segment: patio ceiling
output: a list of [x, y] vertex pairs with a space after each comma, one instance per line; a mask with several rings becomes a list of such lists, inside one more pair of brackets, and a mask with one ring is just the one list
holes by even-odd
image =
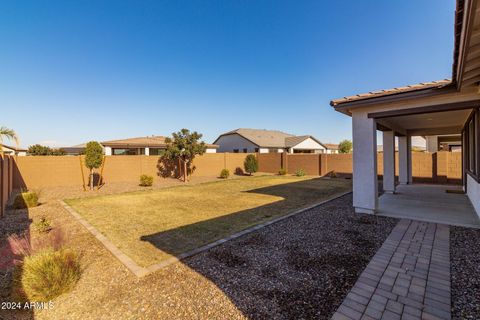
[[471, 109], [464, 109], [462, 110], [458, 110], [439, 112], [394, 116], [379, 118], [377, 121], [380, 130], [393, 130], [399, 132], [400, 134], [419, 135], [428, 135], [451, 134], [460, 133], [464, 124], [471, 113]]

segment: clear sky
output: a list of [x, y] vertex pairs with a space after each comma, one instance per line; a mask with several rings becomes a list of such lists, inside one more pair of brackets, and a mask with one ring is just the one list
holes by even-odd
[[17, 131], [23, 147], [36, 143], [66, 146], [93, 140], [105, 140], [157, 134], [166, 135], [183, 127], [202, 132], [207, 142], [212, 142], [220, 133], [241, 127], [275, 129], [295, 134], [311, 134], [325, 142], [334, 142], [351, 137], [351, 118], [333, 111], [329, 104], [330, 99], [362, 92], [451, 77], [455, 0], [340, 1], [300, 0], [236, 0], [106, 1], [102, 0], [80, 1], [4, 1], [0, 2], [0, 123]]

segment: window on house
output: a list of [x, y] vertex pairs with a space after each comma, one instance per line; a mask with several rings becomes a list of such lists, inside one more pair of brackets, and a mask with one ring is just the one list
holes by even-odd
[[247, 148], [243, 148], [243, 153], [247, 153], [248, 152]]
[[150, 148], [149, 153], [149, 155], [158, 156], [164, 155], [163, 154], [165, 150], [166, 149], [158, 148]]
[[233, 153], [239, 153], [239, 149], [233, 149]]
[[257, 152], [259, 152], [259, 148], [255, 148], [255, 150], [254, 148], [255, 152], [259, 153]]
[[140, 150], [143, 150], [144, 152], [144, 149], [132, 148], [115, 148], [113, 149], [112, 150], [112, 154], [115, 155], [135, 155], [142, 154]]
[[468, 130], [467, 138], [468, 140], [468, 170], [472, 173], [476, 173], [475, 166], [475, 157], [476, 153], [475, 142], [476, 141], [475, 136], [475, 123], [474, 121], [475, 117], [472, 117], [469, 122], [467, 130]]

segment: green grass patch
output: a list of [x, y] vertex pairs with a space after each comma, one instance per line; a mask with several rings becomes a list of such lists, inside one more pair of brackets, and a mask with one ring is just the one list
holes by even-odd
[[246, 177], [202, 184], [168, 188], [157, 190], [66, 200], [66, 202], [76, 210], [120, 249], [140, 265], [147, 266], [157, 263], [171, 256], [186, 252], [252, 226], [286, 214], [293, 211], [333, 197], [352, 188], [349, 180], [288, 176], [260, 176], [258, 177]]

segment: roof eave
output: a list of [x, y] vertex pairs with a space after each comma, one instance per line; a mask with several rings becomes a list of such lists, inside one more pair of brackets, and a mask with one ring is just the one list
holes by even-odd
[[401, 92], [377, 97], [371, 97], [359, 100], [336, 103], [332, 100], [329, 104], [334, 107], [336, 111], [341, 112], [348, 115], [352, 114], [348, 111], [351, 109], [361, 107], [370, 106], [382, 103], [387, 103], [419, 98], [429, 97], [439, 95], [445, 94], [457, 91], [456, 85], [453, 83], [440, 87], [428, 88], [405, 92]]

